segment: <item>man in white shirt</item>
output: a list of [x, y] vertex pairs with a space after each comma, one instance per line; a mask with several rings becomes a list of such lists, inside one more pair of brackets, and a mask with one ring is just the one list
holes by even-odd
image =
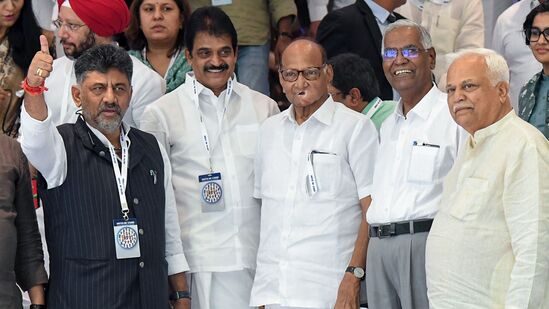
[[[45, 93], [45, 99], [48, 107], [52, 112], [52, 122], [56, 125], [67, 123], [73, 123], [78, 117], [77, 113], [78, 109], [71, 98], [71, 86], [76, 83], [74, 68], [74, 60], [86, 50], [94, 46], [104, 44], [115, 44], [112, 37], [118, 33], [123, 32], [129, 22], [129, 10], [123, 0], [58, 0], [60, 6], [58, 18], [54, 23], [58, 30], [58, 36], [63, 47], [65, 56], [54, 60], [52, 75], [47, 79], [45, 86], [52, 90]], [[139, 60], [132, 57], [134, 74], [131, 81], [133, 90], [132, 100], [123, 120], [131, 126], [138, 126], [140, 117], [146, 106], [164, 94], [165, 90], [165, 83], [160, 75], [147, 67]]]
[[428, 239], [426, 253], [426, 266], [430, 308], [549, 308], [549, 211], [549, 143], [537, 129], [519, 118], [512, 110], [509, 97], [509, 70], [504, 59], [493, 51], [481, 49], [464, 53], [453, 62], [448, 73], [448, 106], [455, 121], [467, 131], [470, 135], [454, 166], [445, 179], [440, 209], [436, 216]]
[[266, 309], [279, 308], [358, 308], [360, 281], [364, 276], [364, 265], [366, 253], [368, 228], [364, 216], [369, 205], [373, 171], [373, 160], [377, 151], [377, 132], [372, 122], [363, 115], [335, 102], [328, 94], [327, 87], [333, 73], [326, 63], [326, 55], [321, 46], [313, 41], [301, 39], [290, 44], [283, 53], [279, 75], [282, 87], [288, 99], [292, 104], [288, 110], [265, 121], [260, 130], [259, 149], [256, 158], [254, 196], [262, 199], [260, 243], [257, 259], [257, 269], [250, 303], [255, 306], [265, 305]]
[[523, 31], [523, 24], [527, 15], [535, 7], [545, 0], [523, 0], [514, 4], [502, 13], [497, 20], [494, 30], [493, 39], [491, 48], [503, 56], [509, 65], [510, 73], [510, 99], [514, 110], [518, 113], [518, 105], [520, 90], [535, 74], [541, 71], [542, 66], [534, 57], [529, 47], [525, 43], [525, 39]]
[[171, 183], [171, 170], [166, 154], [153, 136], [133, 128], [122, 122], [122, 118], [128, 107], [132, 92], [129, 80], [133, 72], [131, 59], [123, 49], [110, 45], [102, 45], [88, 49], [75, 63], [75, 72], [78, 83], [70, 88], [74, 101], [83, 111], [76, 123], [60, 125], [57, 129], [52, 121], [52, 111], [48, 108], [44, 99], [44, 80], [51, 74], [53, 59], [48, 53], [48, 45], [45, 36], [40, 36], [41, 50], [34, 57], [22, 86], [27, 95], [21, 117], [23, 135], [21, 141], [23, 151], [40, 173], [38, 188], [43, 204], [46, 227], [46, 237], [50, 254], [50, 276], [47, 301], [50, 308], [165, 308], [169, 306], [168, 294], [170, 289], [176, 292], [173, 305], [178, 308], [189, 308], [187, 285], [184, 273], [188, 268], [179, 237], [179, 227]]
[[257, 143], [259, 124], [268, 117], [279, 112], [276, 102], [238, 82], [234, 73], [237, 56], [237, 33], [228, 16], [218, 7], [202, 7], [193, 12], [186, 26], [186, 56], [193, 69], [193, 73], [189, 73], [184, 84], [146, 108], [140, 128], [155, 135], [168, 151], [173, 170], [173, 179], [185, 253], [190, 265], [191, 278], [192, 308], [203, 309], [232, 308], [236, 309], [249, 308], [250, 293], [255, 269], [255, 262], [259, 240], [260, 202], [253, 198], [253, 161]]
[[432, 220], [437, 211], [442, 189], [442, 180], [452, 166], [465, 133], [452, 120], [446, 104], [446, 94], [440, 91], [432, 82], [432, 70], [435, 65], [435, 53], [429, 34], [422, 26], [407, 20], [400, 20], [388, 26], [384, 35], [383, 66], [387, 78], [394, 89], [398, 90], [401, 99], [394, 112], [383, 123], [380, 129], [380, 148], [376, 163], [371, 205], [367, 214], [367, 220], [370, 227], [370, 239], [366, 264], [368, 304], [373, 308], [395, 309], [406, 308], [428, 308], [424, 261], [425, 244]]

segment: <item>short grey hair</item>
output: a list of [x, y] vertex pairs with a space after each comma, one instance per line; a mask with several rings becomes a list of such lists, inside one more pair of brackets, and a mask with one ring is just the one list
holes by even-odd
[[388, 33], [396, 29], [406, 27], [411, 27], [417, 29], [420, 35], [420, 40], [423, 48], [428, 49], [433, 47], [431, 37], [428, 31], [422, 26], [410, 20], [404, 19], [400, 19], [388, 25], [383, 34], [382, 47], [381, 49], [383, 54], [385, 37], [386, 37]]
[[77, 83], [81, 85], [88, 72], [96, 71], [102, 73], [106, 73], [110, 69], [116, 69], [126, 75], [130, 83], [132, 78], [133, 70], [133, 63], [130, 57], [126, 51], [120, 47], [110, 44], [103, 45], [98, 45], [87, 50], [75, 61], [75, 72]]
[[458, 52], [456, 58], [452, 62], [452, 63], [459, 59], [469, 55], [474, 55], [481, 56], [484, 60], [486, 64], [487, 68], [487, 74], [491, 84], [494, 86], [498, 83], [503, 81], [509, 83], [510, 74], [508, 66], [505, 59], [499, 54], [493, 50], [484, 48], [476, 48], [474, 49], [469, 49]]

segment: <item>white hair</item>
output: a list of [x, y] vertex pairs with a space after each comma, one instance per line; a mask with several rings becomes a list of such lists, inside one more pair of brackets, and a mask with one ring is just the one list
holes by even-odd
[[471, 49], [460, 51], [452, 62], [452, 63], [461, 58], [467, 56], [474, 55], [481, 56], [484, 60], [486, 64], [487, 68], [487, 74], [491, 84], [494, 86], [499, 82], [503, 81], [509, 83], [509, 68], [504, 58], [499, 54], [493, 50], [484, 48], [474, 48], [476, 49]]
[[381, 50], [383, 54], [385, 37], [386, 37], [388, 33], [396, 29], [404, 27], [411, 27], [417, 29], [420, 35], [420, 39], [422, 46], [422, 48], [427, 49], [433, 47], [431, 37], [428, 31], [422, 26], [410, 20], [404, 19], [400, 19], [388, 25], [385, 30], [383, 35], [382, 46]]

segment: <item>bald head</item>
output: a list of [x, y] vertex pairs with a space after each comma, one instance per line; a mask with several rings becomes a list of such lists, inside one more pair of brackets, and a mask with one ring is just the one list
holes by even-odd
[[325, 49], [321, 45], [314, 41], [306, 38], [301, 38], [295, 40], [288, 45], [284, 50], [281, 56], [281, 66], [284, 66], [285, 60], [295, 56], [297, 54], [301, 54], [309, 58], [309, 57], [316, 58], [320, 59], [321, 63], [323, 64], [327, 62], [327, 58]]

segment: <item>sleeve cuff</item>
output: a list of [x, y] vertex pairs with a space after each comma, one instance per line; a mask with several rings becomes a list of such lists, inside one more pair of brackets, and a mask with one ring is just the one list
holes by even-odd
[[368, 186], [362, 188], [358, 188], [357, 192], [358, 190], [359, 199], [362, 199], [366, 197], [371, 196], [372, 192], [372, 185], [368, 185]]
[[166, 260], [168, 264], [168, 275], [171, 275], [183, 272], [189, 271], [190, 269], [184, 254], [178, 254], [170, 256], [166, 256]]

